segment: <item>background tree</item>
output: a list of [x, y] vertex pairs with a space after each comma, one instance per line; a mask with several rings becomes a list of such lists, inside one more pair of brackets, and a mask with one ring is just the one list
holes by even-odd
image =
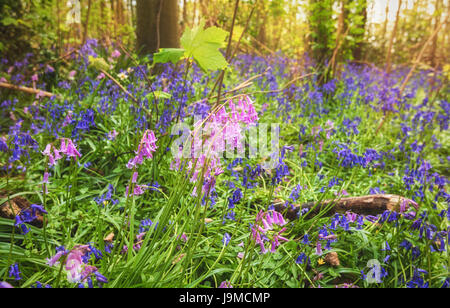
[[367, 0], [354, 0], [356, 4], [355, 13], [356, 16], [354, 20], [355, 22], [354, 30], [352, 32], [354, 39], [354, 47], [352, 51], [352, 55], [355, 60], [362, 60], [362, 57], [365, 44], [364, 41], [366, 32], [367, 16]]
[[335, 43], [333, 36], [335, 32], [335, 22], [333, 18], [333, 0], [309, 0], [309, 15], [310, 41], [310, 46], [311, 54], [316, 63], [319, 76], [319, 80], [326, 81], [322, 78], [325, 73], [326, 64], [331, 57]]
[[396, 12], [396, 17], [394, 25], [390, 39], [386, 55], [386, 64], [385, 69], [387, 73], [389, 73], [391, 69], [391, 60], [392, 50], [394, 42], [396, 35], [399, 19], [402, 4], [402, 0], [399, 0], [398, 5], [397, 14]]
[[178, 0], [138, 0], [136, 9], [137, 13], [137, 25], [136, 29], [137, 47], [142, 53], [154, 53], [160, 48], [175, 48], [179, 46], [179, 17]]

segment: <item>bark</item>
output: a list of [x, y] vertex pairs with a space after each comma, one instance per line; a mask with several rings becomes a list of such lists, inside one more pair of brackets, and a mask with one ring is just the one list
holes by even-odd
[[[436, 52], [437, 48], [438, 35], [435, 35], [432, 41], [431, 52], [430, 51], [431, 62], [431, 66], [435, 69], [436, 65], [439, 61], [438, 61]], [[441, 16], [440, 11], [442, 7], [442, 0], [436, 0], [435, 9], [435, 13], [434, 30], [435, 30], [439, 27], [440, 23], [440, 18]]]
[[192, 28], [194, 24], [195, 25], [197, 14], [197, 1], [194, 1], [194, 5], [193, 9], [192, 20], [191, 26]]
[[[20, 196], [11, 199], [7, 201], [0, 205], [0, 217], [8, 219], [14, 220], [16, 216], [22, 212], [31, 209], [31, 203], [26, 199]], [[36, 213], [36, 219], [29, 223], [31, 225], [39, 228], [43, 227], [43, 217], [40, 213]], [[8, 196], [0, 194], [0, 200], [4, 200]]]
[[89, 23], [90, 14], [91, 10], [92, 0], [88, 0], [88, 5], [86, 17], [84, 26], [84, 30], [83, 35], [82, 44], [85, 44], [87, 39]]
[[179, 47], [178, 0], [137, 0], [137, 28], [136, 32], [137, 36], [137, 47], [139, 51], [145, 54], [156, 52], [159, 48], [175, 48]]
[[183, 14], [182, 12], [183, 18], [183, 28], [185, 28], [186, 27], [188, 23], [187, 12], [187, 0], [183, 0]]
[[386, 73], [390, 73], [391, 69], [391, 58], [393, 43], [395, 39], [399, 20], [399, 16], [402, 4], [402, 0], [399, 0], [398, 10], [397, 10], [395, 22], [394, 26], [389, 43], [386, 59]]
[[386, 41], [387, 25], [388, 21], [389, 7], [389, 0], [388, 0], [386, 4], [385, 17], [385, 19], [383, 24], [382, 37], [382, 41], [381, 50], [383, 51], [385, 48]]
[[[348, 11], [346, 8], [346, 0], [342, 0], [341, 3], [341, 11], [338, 18], [338, 25], [336, 38], [335, 45], [336, 47], [332, 57], [330, 61], [330, 66], [332, 74], [335, 74], [336, 68], [337, 63], [340, 61], [340, 57], [337, 53], [338, 46], [340, 45], [342, 35], [346, 36], [347, 31], [348, 27]], [[344, 36], [343, 41], [345, 41], [345, 37]]]
[[117, 19], [115, 7], [115, 0], [111, 0], [110, 2], [111, 12], [111, 18], [113, 25], [114, 32], [114, 37], [118, 36], [117, 35]]
[[130, 15], [130, 24], [131, 26], [135, 26], [134, 24], [135, 16], [134, 11], [135, 13], [133, 2], [133, 0], [128, 0], [129, 11]]
[[360, 25], [359, 26], [362, 32], [358, 35], [356, 37], [357, 42], [355, 47], [353, 50], [353, 58], [356, 60], [362, 60], [363, 51], [364, 43], [365, 32], [367, 20], [367, 0], [360, 0], [361, 7], [359, 9], [359, 14], [361, 14], [362, 18], [362, 24]]
[[265, 6], [263, 1], [259, 3], [261, 3], [261, 6], [258, 11], [258, 19], [260, 22], [258, 29], [258, 33], [256, 38], [260, 44], [267, 45], [266, 43], [267, 39], [266, 28], [267, 19], [267, 15], [265, 11]]
[[330, 48], [331, 34], [331, 30], [333, 26], [333, 7], [332, 5], [333, 1], [327, 0], [309, 0], [311, 9], [309, 17], [309, 25], [311, 34], [310, 45], [310, 50], [312, 51], [312, 55], [316, 63], [318, 74], [319, 85], [322, 85], [327, 82], [326, 75], [327, 66], [326, 63], [330, 59], [332, 51]]
[[54, 94], [46, 91], [41, 91], [43, 90], [29, 88], [27, 87], [19, 86], [7, 83], [1, 82], [0, 83], [0, 88], [4, 88], [14, 90], [20, 91], [25, 93], [38, 95], [44, 97], [49, 97], [58, 96]]
[[356, 197], [349, 197], [336, 200], [326, 200], [319, 203], [311, 202], [299, 205], [294, 205], [294, 209], [285, 207], [284, 202], [276, 199], [274, 203], [275, 210], [284, 214], [286, 218], [293, 220], [298, 217], [298, 212], [302, 209], [309, 209], [305, 217], [309, 219], [315, 216], [319, 213], [324, 216], [331, 216], [337, 213], [344, 213], [348, 211], [356, 214], [365, 215], [377, 215], [387, 211], [394, 211], [399, 212], [402, 204], [405, 204], [407, 210], [409, 205], [418, 206], [415, 202], [402, 196], [386, 194], [382, 194], [378, 195], [371, 195]]

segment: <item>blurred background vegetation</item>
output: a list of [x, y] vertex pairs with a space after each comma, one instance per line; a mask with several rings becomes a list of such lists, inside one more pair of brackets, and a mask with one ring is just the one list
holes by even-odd
[[[262, 0], [245, 1], [224, 0], [0, 0], [0, 52], [2, 57], [10, 59], [21, 58], [27, 53], [31, 52], [45, 58], [59, 57], [83, 44], [89, 38], [97, 38], [101, 44], [110, 45], [118, 41], [131, 50], [150, 53], [164, 47], [178, 47], [180, 35], [186, 27], [192, 27], [204, 20], [207, 26], [215, 25], [230, 31], [235, 3], [239, 4], [232, 37], [237, 41], [241, 38], [239, 48], [243, 53], [263, 54], [281, 52], [289, 56], [301, 58], [306, 54], [315, 60], [319, 67], [338, 64], [347, 61], [381, 64], [389, 71], [392, 63], [411, 65], [425, 43], [429, 42], [418, 64], [426, 68], [438, 69], [444, 67], [449, 58], [450, 32], [448, 19], [450, 4], [448, 0]], [[79, 21], [68, 22], [79, 8]], [[438, 27], [437, 34], [433, 36]]]

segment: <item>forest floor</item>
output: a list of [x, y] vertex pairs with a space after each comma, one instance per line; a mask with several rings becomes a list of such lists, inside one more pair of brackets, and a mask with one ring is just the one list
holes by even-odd
[[[58, 63], [41, 63], [32, 53], [21, 61], [13, 62], [3, 59], [0, 65], [1, 98], [0, 137], [0, 285], [19, 287], [259, 287], [450, 287], [449, 231], [450, 217], [448, 187], [450, 151], [449, 119], [450, 113], [448, 76], [430, 71], [417, 71], [409, 81], [404, 91], [399, 90], [410, 68], [400, 66], [389, 75], [373, 66], [347, 64], [342, 66], [338, 78], [321, 85], [308, 58], [297, 60], [278, 54], [268, 56], [238, 55], [225, 75], [222, 96], [229, 99], [217, 102], [212, 91], [218, 74], [204, 74], [196, 65], [164, 65], [159, 75], [147, 76], [149, 59], [128, 56], [123, 50], [105, 49], [93, 40]], [[191, 146], [177, 142], [184, 136], [194, 136], [203, 125], [210, 130], [192, 142], [210, 146], [199, 156], [192, 155]], [[218, 153], [224, 150], [221, 140], [229, 141], [232, 152], [222, 158]], [[184, 157], [178, 157], [179, 145], [188, 152]], [[182, 129], [174, 129], [177, 122], [184, 122]], [[9, 83], [23, 88], [5, 89]], [[257, 155], [250, 155], [253, 146], [258, 147]], [[260, 139], [250, 139], [255, 129]]]

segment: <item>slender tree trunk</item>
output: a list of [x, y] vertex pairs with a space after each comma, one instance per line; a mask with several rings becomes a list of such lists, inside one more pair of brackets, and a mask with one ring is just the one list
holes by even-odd
[[364, 44], [364, 39], [366, 30], [367, 16], [367, 0], [358, 0], [360, 1], [360, 5], [358, 8], [358, 12], [361, 17], [362, 15], [362, 24], [358, 26], [361, 30], [359, 34], [355, 37], [356, 41], [356, 45], [352, 52], [353, 54], [353, 58], [358, 61], [362, 59]]
[[[338, 18], [337, 32], [335, 44], [336, 47], [340, 44], [342, 36], [346, 33], [347, 33], [348, 25], [347, 18], [348, 20], [348, 12], [346, 8], [346, 0], [341, 0], [341, 11]], [[340, 58], [339, 54], [333, 54], [333, 56], [331, 59], [330, 66], [332, 74], [336, 74], [336, 66], [340, 59]], [[345, 40], [345, 37], [342, 39]]]
[[111, 20], [113, 24], [114, 33], [113, 31], [113, 34], [115, 38], [117, 35], [117, 22], [116, 15], [115, 4], [115, 0], [110, 0], [111, 14]]
[[191, 27], [193, 27], [194, 26], [196, 22], [197, 12], [197, 1], [194, 1], [193, 13], [192, 18], [192, 22]]
[[187, 0], [183, 0], [183, 10], [182, 14], [183, 18], [183, 32], [185, 27], [186, 29], [187, 23], [188, 25], [187, 12]]
[[[438, 36], [437, 34], [433, 39], [431, 49], [430, 56], [431, 66], [434, 68], [439, 61], [436, 52], [437, 48]], [[438, 26], [439, 28], [440, 22], [441, 10], [443, 5], [442, 0], [436, 0], [435, 7], [435, 13], [434, 30], [436, 30]]]
[[137, 36], [137, 48], [144, 53], [154, 53], [160, 48], [174, 48], [179, 47], [178, 2], [177, 0], [137, 0], [137, 28], [136, 32]]
[[88, 5], [85, 22], [83, 36], [82, 40], [82, 44], [85, 44], [87, 39], [89, 25], [89, 21], [91, 10], [92, 0], [88, 0]]
[[331, 37], [331, 29], [334, 28], [333, 13], [333, 0], [309, 0], [310, 11], [309, 18], [309, 25], [311, 34], [310, 43], [313, 58], [314, 58], [318, 72], [318, 79], [320, 85], [327, 82], [326, 73], [328, 65], [326, 63], [330, 59], [332, 51], [330, 47]]
[[265, 11], [265, 1], [260, 1], [260, 6], [258, 12], [258, 21], [259, 19], [258, 33], [256, 38], [261, 44], [266, 45], [266, 31], [267, 15]]
[[133, 27], [137, 26], [135, 24], [135, 8], [133, 4], [133, 0], [128, 0], [129, 4], [130, 18], [130, 25]]
[[61, 54], [61, 51], [63, 42], [62, 41], [61, 26], [60, 7], [59, 0], [56, 0], [57, 19], [57, 42], [58, 58]]
[[391, 69], [391, 58], [393, 43], [395, 39], [397, 30], [400, 12], [402, 4], [402, 0], [399, 0], [399, 3], [397, 12], [394, 26], [389, 43], [386, 59], [386, 73], [390, 73]]
[[387, 39], [386, 40], [387, 30], [388, 19], [389, 9], [389, 0], [387, 0], [386, 4], [385, 15], [385, 19], [383, 24], [382, 37], [382, 41], [381, 50], [384, 52]]

